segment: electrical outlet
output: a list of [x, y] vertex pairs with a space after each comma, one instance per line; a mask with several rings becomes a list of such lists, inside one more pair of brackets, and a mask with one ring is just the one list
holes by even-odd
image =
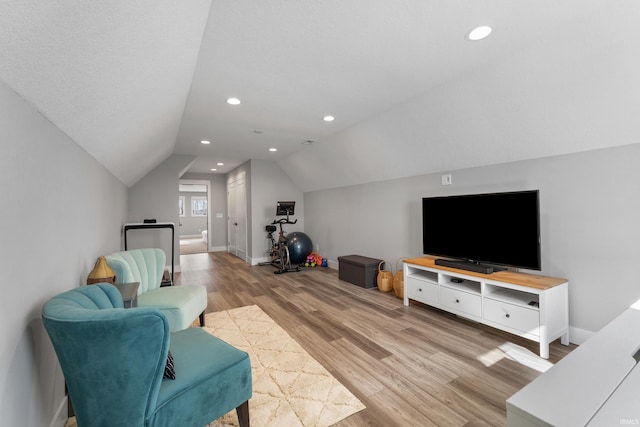
[[450, 174], [445, 174], [447, 175], [442, 175], [441, 178], [442, 185], [451, 185], [452, 183], [452, 175]]

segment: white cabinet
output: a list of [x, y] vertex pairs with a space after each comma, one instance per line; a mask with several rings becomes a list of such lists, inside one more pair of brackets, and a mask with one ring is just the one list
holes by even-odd
[[473, 319], [481, 317], [482, 307], [482, 302], [479, 292], [470, 292], [460, 289], [445, 286], [441, 286], [439, 291], [440, 297], [440, 304], [445, 307], [450, 311], [465, 317]]
[[438, 278], [437, 274], [430, 271], [420, 270], [421, 271], [416, 271], [409, 277], [405, 277], [405, 293], [409, 293], [408, 297], [414, 300], [433, 305], [438, 303]]
[[432, 283], [430, 282], [417, 280], [413, 278], [409, 278], [409, 283], [405, 283], [406, 290], [404, 291], [409, 293], [408, 297], [414, 300], [422, 302], [426, 304], [438, 304], [438, 287], [437, 283]]
[[501, 271], [490, 274], [485, 274], [436, 265], [432, 256], [404, 260], [404, 305], [408, 306], [411, 299], [499, 329], [536, 341], [540, 343], [540, 357], [549, 358], [549, 343], [560, 337], [563, 345], [569, 344], [568, 305], [568, 283], [566, 279], [508, 271]]
[[538, 337], [539, 323], [540, 319], [538, 310], [534, 309], [526, 308], [492, 299], [486, 298], [484, 302], [484, 319], [493, 324], [497, 324], [501, 328], [515, 330], [522, 334], [527, 333]]

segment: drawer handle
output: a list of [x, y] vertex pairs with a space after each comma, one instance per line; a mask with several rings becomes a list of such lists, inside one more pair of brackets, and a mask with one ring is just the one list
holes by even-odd
[[418, 291], [421, 292], [422, 292], [422, 288], [418, 288]]
[[458, 303], [460, 302], [459, 299], [456, 299], [455, 302]]
[[505, 316], [506, 318], [510, 318], [510, 314], [507, 313]]

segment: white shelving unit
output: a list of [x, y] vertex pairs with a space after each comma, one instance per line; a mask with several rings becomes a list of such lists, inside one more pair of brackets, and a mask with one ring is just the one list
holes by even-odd
[[404, 305], [408, 306], [411, 299], [496, 328], [540, 343], [540, 357], [549, 358], [549, 344], [559, 337], [564, 345], [569, 345], [568, 304], [568, 281], [564, 279], [509, 271], [502, 271], [490, 274], [485, 274], [436, 265], [432, 256], [404, 260]]

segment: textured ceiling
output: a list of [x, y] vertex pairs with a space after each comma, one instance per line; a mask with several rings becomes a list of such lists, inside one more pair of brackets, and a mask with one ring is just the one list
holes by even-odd
[[[249, 159], [273, 159], [305, 191], [640, 142], [635, 118], [640, 114], [640, 37], [637, 32], [640, 2], [633, 0], [608, 1], [580, 0], [552, 1], [379, 0], [331, 1], [252, 0], [71, 2], [3, 1], [0, 5], [0, 77], [126, 184], [131, 185], [173, 153], [198, 156], [189, 171], [225, 173]], [[471, 43], [463, 36], [482, 23], [493, 26], [495, 32], [486, 40]], [[224, 102], [230, 95], [242, 99], [242, 105], [231, 107]], [[327, 113], [337, 117], [332, 123], [321, 121]], [[212, 141], [207, 147], [199, 143], [204, 139]]]
[[127, 185], [133, 184], [173, 153], [176, 137], [197, 59], [203, 32], [209, 12], [210, 0], [189, 0], [188, 8], [179, 0], [166, 0], [50, 1], [3, 0], [0, 4], [0, 78], [34, 106], [53, 123]]

